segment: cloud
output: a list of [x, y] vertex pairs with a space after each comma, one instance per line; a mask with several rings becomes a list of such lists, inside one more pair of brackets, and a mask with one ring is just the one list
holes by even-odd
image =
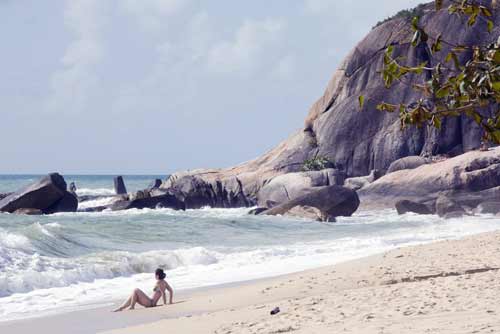
[[[422, 2], [422, 0], [408, 0], [404, 1], [398, 0], [382, 0], [366, 2], [367, 1], [337, 0], [304, 0], [304, 8], [307, 13], [314, 14], [326, 15], [330, 17], [334, 16], [346, 19], [359, 16], [363, 18], [367, 15], [378, 16], [378, 13], [384, 13], [387, 15], [393, 14], [398, 10], [415, 6]], [[349, 10], [349, 15], [344, 15], [346, 10]]]
[[276, 78], [279, 79], [288, 79], [292, 78], [295, 70], [296, 62], [296, 58], [291, 55], [286, 55], [277, 62], [271, 73], [271, 76]]
[[67, 47], [61, 61], [62, 68], [53, 73], [50, 80], [51, 92], [46, 104], [46, 108], [51, 111], [69, 111], [80, 112], [85, 108], [90, 90], [95, 86], [99, 79], [94, 70], [95, 66], [100, 63], [104, 56], [104, 45], [101, 36], [101, 32], [106, 20], [104, 13], [103, 0], [71, 0], [66, 2], [64, 14], [64, 23], [68, 30], [74, 35], [74, 39]]
[[285, 21], [281, 19], [266, 19], [264, 20], [247, 20], [236, 31], [233, 39], [219, 42], [214, 45], [209, 51], [208, 56], [208, 67], [210, 71], [221, 73], [248, 72], [256, 68], [261, 60], [266, 56], [268, 49], [272, 48], [273, 44], [279, 41], [285, 30], [286, 26]]
[[188, 5], [190, 0], [122, 0], [122, 6], [127, 12], [135, 16], [143, 27], [147, 29], [157, 29], [161, 27], [165, 21], [164, 18], [175, 14]]

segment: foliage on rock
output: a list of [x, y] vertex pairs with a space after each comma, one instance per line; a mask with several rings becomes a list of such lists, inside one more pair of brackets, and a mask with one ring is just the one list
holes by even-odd
[[302, 171], [319, 171], [330, 168], [334, 168], [335, 164], [330, 160], [326, 157], [320, 156], [318, 156], [311, 159], [305, 160], [302, 167]]
[[385, 23], [394, 19], [402, 18], [406, 19], [410, 19], [416, 16], [421, 16], [423, 13], [423, 5], [418, 5], [417, 7], [410, 9], [405, 9], [400, 11], [394, 15], [383, 20], [378, 22], [377, 23], [373, 28], [375, 28]]
[[[500, 145], [500, 37], [497, 42], [486, 45], [457, 45], [443, 39], [441, 35], [435, 36], [429, 36], [421, 24], [419, 17], [415, 16], [411, 23], [414, 32], [412, 40], [408, 41], [414, 48], [423, 47], [428, 49], [433, 56], [433, 61], [446, 43], [451, 49], [445, 56], [434, 64], [427, 62], [414, 66], [407, 65], [406, 59], [402, 57], [394, 57], [395, 45], [391, 45], [385, 50], [384, 59], [384, 65], [381, 73], [386, 88], [390, 88], [395, 83], [407, 84], [406, 77], [412, 75], [421, 76], [424, 83], [412, 85], [413, 89], [421, 92], [423, 96], [419, 100], [397, 104], [376, 101], [378, 110], [388, 112], [399, 112], [402, 129], [412, 125], [419, 127], [427, 125], [440, 129], [444, 117], [456, 117], [464, 115], [472, 119], [484, 130], [483, 142], [490, 141]], [[494, 13], [496, 9], [496, 1], [489, 7], [472, 0], [452, 1], [448, 8], [449, 14], [467, 18], [464, 24], [470, 27], [482, 22], [486, 33], [491, 33], [494, 28]], [[443, 0], [435, 0], [435, 11], [443, 10]], [[359, 103], [362, 110], [367, 99], [363, 96], [359, 96]]]

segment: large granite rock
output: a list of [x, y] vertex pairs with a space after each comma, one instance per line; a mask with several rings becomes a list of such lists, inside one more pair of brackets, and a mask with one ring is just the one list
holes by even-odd
[[476, 206], [481, 202], [486, 200], [484, 196], [491, 197], [498, 193], [494, 190], [486, 191], [500, 186], [500, 147], [485, 152], [479, 151], [472, 151], [459, 156], [435, 163], [424, 165], [412, 170], [405, 169], [388, 174], [359, 191], [360, 197], [366, 201], [385, 202], [391, 206], [398, 200], [403, 198], [423, 202], [427, 198], [437, 198], [442, 192], [446, 192], [457, 201], [456, 197], [461, 199], [457, 202], [474, 201]]
[[255, 201], [248, 198], [241, 181], [235, 177], [230, 177], [223, 180], [206, 178], [196, 175], [179, 173], [171, 175], [167, 181], [163, 183], [159, 191], [168, 191], [178, 197], [181, 201], [185, 203], [186, 209], [197, 209], [208, 206], [219, 208], [244, 207], [249, 207], [255, 205]]
[[20, 209], [37, 209], [47, 214], [63, 211], [76, 211], [77, 207], [76, 197], [66, 190], [67, 186], [65, 180], [60, 174], [53, 173], [28, 186], [23, 189], [11, 194], [0, 201], [0, 211], [9, 212], [14, 212]]
[[357, 209], [360, 203], [359, 199], [355, 191], [341, 186], [337, 186], [331, 186], [316, 188], [311, 188], [310, 192], [260, 213], [264, 215], [285, 215], [293, 209], [297, 207], [318, 209], [321, 213], [321, 221], [335, 221], [335, 217], [346, 216], [351, 216]]
[[342, 185], [343, 179], [343, 173], [335, 169], [326, 169], [321, 171], [315, 171], [291, 173], [278, 176], [274, 178], [264, 185], [258, 194], [258, 205], [266, 207], [269, 207], [286, 202], [310, 192], [311, 188], [316, 187], [335, 185]]
[[[428, 51], [430, 45], [420, 44], [416, 50], [408, 43], [414, 33], [408, 18], [395, 18], [372, 30], [347, 56], [333, 75], [323, 94], [311, 107], [302, 130], [296, 133], [270, 151], [258, 158], [231, 168], [188, 171], [174, 174], [174, 179], [186, 176], [194, 177], [211, 186], [213, 191], [201, 190], [196, 196], [199, 203], [204, 193], [208, 194], [205, 203], [216, 202], [220, 205], [229, 205], [226, 193], [240, 193], [247, 203], [256, 203], [260, 189], [277, 176], [288, 173], [299, 172], [305, 160], [321, 156], [326, 157], [335, 163], [338, 168], [342, 167], [348, 178], [366, 175], [372, 170], [386, 171], [392, 162], [407, 156], [454, 155], [480, 147], [481, 130], [473, 121], [465, 117], [445, 119], [440, 130], [430, 129], [426, 127], [401, 130], [398, 113], [385, 113], [376, 110], [376, 104], [382, 101], [397, 103], [414, 101], [423, 97], [410, 86], [419, 83], [420, 78], [409, 77], [407, 83], [394, 85], [390, 90], [385, 88], [379, 72], [382, 67], [384, 49], [391, 44], [395, 46], [395, 55], [405, 57], [410, 64], [419, 64], [425, 61], [434, 62], [444, 57], [450, 50], [448, 44], [443, 43], [443, 50], [432, 55]], [[446, 8], [449, 1], [445, 0], [443, 10], [433, 12], [434, 3], [427, 4], [420, 22], [430, 35], [429, 44], [442, 32], [442, 39], [456, 45], [477, 45], [495, 41], [500, 32], [500, 25], [496, 24], [492, 34], [484, 34], [485, 22], [481, 21], [473, 27], [466, 27], [461, 18], [449, 14]], [[360, 113], [358, 101], [360, 94], [366, 97], [364, 110]], [[495, 11], [493, 20], [497, 23], [500, 11]], [[168, 188], [173, 182], [167, 181], [161, 186]], [[217, 181], [221, 186], [221, 191], [215, 191]], [[242, 205], [242, 201], [237, 201], [236, 205]]]
[[430, 163], [431, 161], [430, 159], [418, 156], [408, 156], [410, 157], [405, 157], [397, 160], [391, 163], [387, 171], [387, 174], [401, 170], [410, 169], [414, 169], [423, 165]]

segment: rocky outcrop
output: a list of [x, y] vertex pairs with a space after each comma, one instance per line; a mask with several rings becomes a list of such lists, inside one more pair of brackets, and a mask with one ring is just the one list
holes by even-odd
[[216, 208], [247, 207], [255, 205], [256, 201], [248, 197], [241, 181], [235, 177], [227, 178], [223, 180], [206, 178], [196, 175], [179, 173], [170, 176], [168, 180], [162, 184], [160, 190], [168, 191], [178, 197], [181, 201], [185, 203], [186, 209], [197, 209], [208, 206]]
[[316, 208], [321, 214], [321, 221], [335, 221], [335, 217], [346, 216], [351, 216], [357, 209], [360, 203], [359, 199], [355, 191], [341, 186], [333, 186], [315, 188], [311, 188], [310, 192], [265, 211], [260, 214], [265, 215], [285, 215], [293, 209], [297, 207], [306, 208]]
[[[150, 197], [136, 197], [130, 200], [124, 200], [118, 201], [112, 204], [109, 208], [114, 211], [122, 210], [135, 209], [143, 209], [148, 208], [152, 209], [161, 208], [168, 208], [176, 210], [185, 210], [186, 208], [185, 203], [178, 199], [178, 197], [171, 194], [165, 194], [163, 195]], [[103, 211], [101, 210], [94, 210], [97, 211]]]
[[402, 158], [395, 161], [391, 163], [387, 171], [387, 174], [395, 172], [401, 170], [410, 169], [414, 169], [426, 164], [428, 164], [432, 161], [430, 159], [418, 156], [410, 156], [408, 157]]
[[118, 177], [114, 177], [114, 189], [116, 194], [119, 195], [127, 194], [127, 192], [125, 184], [122, 176], [116, 176]]
[[486, 199], [480, 197], [489, 196], [488, 191], [496, 195], [495, 188], [500, 186], [500, 147], [486, 152], [474, 151], [452, 158], [440, 162], [424, 165], [412, 170], [407, 169], [388, 174], [358, 192], [367, 201], [391, 202], [390, 207], [398, 200], [404, 198], [423, 202], [426, 198], [436, 198], [443, 192], [448, 192], [454, 197], [462, 197], [462, 201], [473, 200], [478, 204]]
[[424, 215], [428, 215], [433, 214], [433, 211], [425, 204], [412, 201], [408, 200], [403, 200], [396, 202], [395, 206], [397, 211], [399, 215], [405, 214], [410, 212]]
[[11, 194], [0, 201], [0, 211], [9, 212], [11, 213], [21, 209], [37, 209], [45, 214], [49, 214], [59, 212], [76, 211], [78, 203], [75, 196], [66, 190], [67, 186], [65, 180], [60, 174], [53, 173], [28, 186], [23, 189]]
[[[387, 171], [395, 160], [409, 156], [455, 155], [470, 151], [480, 146], [481, 130], [474, 122], [466, 117], [451, 118], [444, 121], [440, 130], [430, 129], [426, 127], [401, 130], [398, 113], [377, 112], [376, 105], [382, 101], [393, 103], [407, 103], [423, 97], [411, 87], [421, 78], [409, 77], [405, 84], [396, 84], [389, 91], [385, 88], [379, 72], [382, 67], [384, 48], [394, 44], [395, 55], [405, 58], [410, 64], [420, 64], [424, 61], [434, 62], [433, 56], [441, 59], [451, 50], [447, 43], [443, 43], [443, 50], [432, 55], [427, 51], [437, 36], [455, 45], [478, 45], [494, 41], [500, 33], [500, 25], [496, 24], [492, 34], [482, 33], [486, 23], [481, 21], [473, 27], [466, 27], [461, 18], [449, 14], [446, 8], [449, 1], [445, 0], [443, 9], [435, 13], [433, 3], [424, 6], [421, 21], [429, 35], [429, 45], [421, 44], [416, 50], [410, 46], [413, 33], [409, 19], [397, 18], [389, 21], [372, 30], [347, 56], [336, 71], [328, 84], [324, 93], [311, 107], [302, 130], [294, 134], [275, 148], [258, 158], [235, 167], [224, 169], [197, 170], [175, 174], [171, 180], [164, 183], [161, 188], [169, 188], [185, 177], [194, 178], [200, 187], [199, 191], [190, 190], [187, 195], [192, 194], [196, 206], [203, 204], [220, 206], [254, 204], [258, 201], [260, 189], [282, 174], [299, 172], [305, 160], [317, 157], [325, 157], [334, 162], [337, 168], [342, 168], [348, 178], [367, 175], [373, 170]], [[365, 106], [363, 112], [359, 110], [358, 98], [365, 95]], [[238, 195], [236, 201], [228, 197], [231, 192]], [[494, 21], [498, 24], [498, 11], [494, 11]], [[437, 183], [434, 190], [446, 185]]]
[[344, 175], [341, 171], [334, 169], [326, 169], [321, 171], [314, 171], [291, 173], [278, 176], [274, 178], [264, 185], [258, 194], [258, 205], [266, 207], [270, 207], [281, 204], [306, 194], [310, 192], [312, 187], [317, 187], [343, 184]]

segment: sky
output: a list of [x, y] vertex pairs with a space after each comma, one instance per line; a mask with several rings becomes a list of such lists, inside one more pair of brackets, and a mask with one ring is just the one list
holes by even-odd
[[187, 169], [230, 166], [259, 156], [301, 128], [310, 105], [321, 96], [328, 81], [341, 61], [377, 22], [400, 10], [418, 5], [419, 0], [248, 0], [0, 0], [0, 174], [45, 173], [55, 171], [68, 174], [164, 174]]

